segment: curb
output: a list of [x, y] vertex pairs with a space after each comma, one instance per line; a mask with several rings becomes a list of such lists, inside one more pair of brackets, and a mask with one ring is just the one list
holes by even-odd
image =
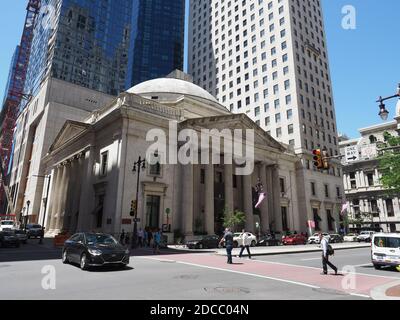
[[395, 297], [386, 295], [386, 294], [388, 290], [396, 287], [400, 287], [400, 281], [396, 281], [385, 285], [376, 287], [371, 290], [370, 295], [373, 300], [400, 300], [400, 296]]

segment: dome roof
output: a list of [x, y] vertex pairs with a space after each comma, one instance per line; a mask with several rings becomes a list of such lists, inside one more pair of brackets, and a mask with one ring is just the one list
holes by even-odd
[[144, 95], [169, 94], [175, 95], [178, 94], [191, 96], [198, 97], [204, 99], [209, 100], [215, 103], [219, 102], [209, 93], [205, 90], [198, 86], [190, 82], [178, 79], [170, 78], [158, 78], [160, 79], [155, 79], [144, 82], [137, 85], [128, 90], [126, 92], [143, 96]]

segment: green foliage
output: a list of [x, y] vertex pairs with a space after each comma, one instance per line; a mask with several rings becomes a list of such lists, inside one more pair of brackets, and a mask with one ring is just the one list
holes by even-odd
[[400, 193], [400, 137], [394, 137], [389, 134], [386, 138], [388, 143], [394, 149], [387, 150], [380, 155], [379, 160], [379, 169], [382, 174], [381, 182], [386, 189], [388, 189], [388, 193]]
[[244, 213], [240, 211], [236, 210], [233, 212], [229, 212], [227, 208], [225, 208], [224, 211], [224, 215], [223, 222], [224, 220], [223, 226], [226, 228], [231, 228], [233, 232], [238, 231], [236, 230], [241, 228], [239, 227], [243, 227], [246, 220], [246, 218], [245, 213]]

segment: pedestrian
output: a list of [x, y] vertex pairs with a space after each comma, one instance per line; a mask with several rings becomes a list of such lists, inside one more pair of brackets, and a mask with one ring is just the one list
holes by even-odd
[[143, 232], [143, 246], [146, 247], [147, 247], [148, 239], [148, 228], [146, 227]]
[[239, 258], [242, 258], [243, 253], [246, 248], [248, 254], [248, 258], [251, 259], [250, 244], [251, 246], [251, 238], [249, 237], [247, 232], [243, 229], [242, 232], [239, 237], [241, 242], [240, 244], [241, 246], [241, 250], [239, 256]]
[[153, 254], [160, 253], [161, 234], [160, 229], [158, 229], [156, 233], [154, 235], [154, 241], [153, 250]]
[[143, 247], [143, 243], [144, 233], [142, 229], [143, 228], [140, 228], [138, 234], [138, 244], [141, 248]]
[[333, 254], [333, 250], [331, 246], [329, 245], [328, 238], [324, 237], [322, 233], [320, 233], [319, 236], [322, 252], [322, 254], [323, 274], [326, 275], [328, 274], [328, 270], [327, 265], [335, 271], [335, 275], [337, 275], [338, 271], [337, 267], [330, 262], [329, 259], [329, 255]]
[[124, 244], [125, 236], [125, 232], [123, 228], [122, 231], [122, 232], [120, 236], [120, 242], [123, 246]]
[[232, 264], [232, 258], [233, 240], [233, 233], [232, 233], [230, 228], [226, 228], [225, 231], [224, 235], [219, 244], [220, 246], [225, 241], [226, 250], [227, 254], [227, 262], [228, 264]]
[[125, 238], [125, 245], [129, 245], [130, 241], [130, 238], [128, 233], [126, 233]]
[[149, 247], [151, 246], [151, 242], [153, 238], [152, 230], [149, 228], [148, 235], [148, 247]]

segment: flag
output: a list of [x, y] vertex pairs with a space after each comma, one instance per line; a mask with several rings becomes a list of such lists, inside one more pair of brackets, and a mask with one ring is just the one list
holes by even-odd
[[256, 209], [259, 208], [262, 203], [265, 199], [266, 197], [266, 193], [260, 193], [259, 195], [259, 199], [255, 207]]
[[342, 214], [343, 216], [344, 212], [347, 212], [349, 205], [348, 203], [344, 203], [346, 204], [342, 204], [341, 216]]

